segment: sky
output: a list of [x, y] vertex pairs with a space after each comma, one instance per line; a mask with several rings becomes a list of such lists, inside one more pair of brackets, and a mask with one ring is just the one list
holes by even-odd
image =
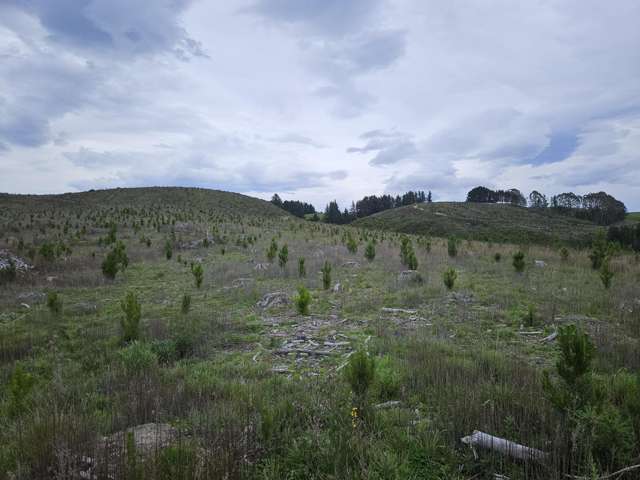
[[640, 209], [640, 4], [635, 0], [245, 0], [0, 0], [0, 191], [14, 193], [53, 193], [115, 187], [171, 185], [217, 188], [269, 199], [276, 191], [282, 198], [307, 201], [322, 209], [333, 198], [344, 206], [368, 194], [401, 193], [409, 189], [432, 190], [434, 200], [464, 200], [468, 190], [478, 185], [547, 193], [608, 191], [634, 211]]

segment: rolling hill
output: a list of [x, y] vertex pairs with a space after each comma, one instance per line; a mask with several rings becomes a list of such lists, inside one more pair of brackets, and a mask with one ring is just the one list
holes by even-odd
[[563, 243], [581, 245], [588, 243], [593, 234], [600, 228], [592, 223], [548, 211], [541, 211], [504, 204], [495, 204], [456, 202], [435, 202], [418, 204], [384, 211], [371, 216], [356, 220], [352, 225], [359, 227], [444, 237], [454, 235], [460, 238], [501, 242], [529, 242], [547, 244]]
[[228, 215], [246, 215], [270, 218], [289, 216], [287, 212], [263, 200], [236, 193], [202, 188], [168, 187], [142, 187], [140, 188], [121, 188], [101, 190], [92, 190], [84, 192], [46, 195], [30, 195], [0, 194], [0, 208], [6, 212], [37, 211], [59, 209], [74, 211], [86, 210], [88, 208], [152, 208], [156, 207], [171, 208], [178, 210], [200, 210]]

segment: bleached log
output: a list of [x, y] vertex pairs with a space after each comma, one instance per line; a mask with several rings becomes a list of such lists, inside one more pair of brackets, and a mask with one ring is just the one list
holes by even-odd
[[290, 349], [280, 349], [275, 351], [276, 354], [284, 355], [288, 355], [289, 353], [304, 354], [309, 355], [326, 356], [331, 355], [331, 352], [319, 350], [312, 350], [296, 348]]
[[416, 314], [417, 310], [399, 308], [383, 307], [381, 312], [388, 313], [395, 313], [412, 314]]
[[466, 436], [461, 439], [462, 442], [473, 447], [479, 447], [491, 450], [521, 460], [543, 460], [549, 455], [537, 449], [518, 444], [514, 442], [482, 432], [475, 430], [470, 436]]
[[377, 404], [373, 407], [376, 409], [388, 409], [398, 407], [401, 405], [401, 401], [397, 400], [393, 400], [389, 401]]
[[558, 332], [556, 331], [541, 340], [542, 343], [546, 343], [551, 342], [555, 340], [558, 334]]

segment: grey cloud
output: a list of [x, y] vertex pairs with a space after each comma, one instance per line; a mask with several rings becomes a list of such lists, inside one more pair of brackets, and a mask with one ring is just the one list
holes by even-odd
[[303, 26], [316, 34], [340, 35], [350, 32], [366, 23], [381, 2], [377, 0], [352, 0], [348, 1], [340, 0], [259, 0], [244, 11], [256, 13], [266, 19], [276, 22], [290, 25]]
[[49, 37], [52, 41], [80, 51], [101, 55], [105, 54], [133, 56], [171, 51], [182, 59], [187, 59], [191, 56], [205, 56], [202, 45], [189, 37], [177, 18], [192, 2], [185, 0], [163, 2], [159, 1], [135, 2], [128, 0], [57, 0], [53, 2], [46, 0], [9, 0], [9, 3], [37, 17], [41, 24], [49, 33]]
[[347, 149], [347, 153], [362, 153], [377, 152], [368, 163], [373, 166], [381, 166], [394, 164], [404, 160], [413, 159], [419, 154], [419, 150], [412, 138], [412, 136], [405, 133], [394, 131], [373, 130], [363, 133], [360, 137], [367, 140], [366, 144], [362, 147], [351, 147]]
[[279, 136], [271, 137], [270, 140], [277, 143], [288, 143], [304, 145], [311, 146], [317, 148], [325, 148], [324, 145], [306, 136], [294, 133], [287, 133]]

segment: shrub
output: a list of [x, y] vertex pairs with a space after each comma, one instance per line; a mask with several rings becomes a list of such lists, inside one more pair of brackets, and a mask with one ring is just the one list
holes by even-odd
[[298, 288], [298, 294], [294, 300], [298, 313], [302, 315], [309, 315], [309, 307], [311, 300], [311, 295], [309, 291], [303, 285]]
[[501, 261], [501, 254], [500, 252], [496, 252], [494, 255], [494, 261], [497, 263]]
[[349, 252], [353, 254], [357, 253], [358, 245], [357, 241], [355, 240], [351, 234], [348, 235], [347, 243], [346, 245]]
[[298, 274], [300, 278], [306, 277], [305, 257], [300, 257], [298, 260]]
[[181, 305], [181, 312], [186, 315], [190, 311], [191, 303], [191, 297], [190, 295], [185, 293], [182, 298]]
[[326, 291], [330, 288], [331, 282], [331, 272], [332, 268], [330, 263], [326, 260], [321, 271], [322, 273], [322, 277], [323, 287]]
[[52, 314], [59, 315], [62, 311], [63, 303], [62, 299], [57, 292], [49, 292], [47, 295], [47, 306]]
[[611, 281], [614, 275], [614, 273], [610, 268], [609, 258], [606, 258], [602, 263], [599, 271], [599, 275], [603, 285], [605, 289], [610, 289]]
[[173, 246], [172, 242], [168, 239], [165, 241], [164, 250], [165, 256], [167, 260], [171, 259], [173, 255]]
[[593, 393], [592, 374], [592, 363], [595, 353], [595, 347], [587, 334], [577, 329], [574, 324], [558, 328], [557, 339], [560, 351], [560, 357], [556, 363], [556, 370], [561, 382], [557, 383], [552, 382], [549, 372], [544, 372], [543, 381], [543, 387], [550, 401], [560, 410], [566, 410], [584, 406], [592, 400]]
[[513, 256], [513, 266], [516, 271], [516, 272], [520, 273], [524, 271], [525, 267], [525, 254], [521, 251], [517, 251]]
[[201, 288], [203, 280], [203, 276], [204, 274], [202, 265], [199, 262], [192, 267], [192, 273], [194, 277], [196, 287]]
[[400, 375], [390, 356], [386, 355], [376, 362], [375, 369], [375, 381], [373, 387], [375, 394], [379, 400], [383, 401], [397, 399], [400, 392], [401, 385], [400, 380]]
[[123, 242], [118, 241], [112, 250], [108, 253], [103, 262], [101, 267], [104, 276], [113, 280], [119, 271], [126, 269], [129, 263], [128, 257], [126, 253], [126, 248]]
[[29, 399], [31, 392], [35, 384], [35, 379], [32, 374], [26, 372], [21, 365], [17, 365], [14, 370], [9, 380], [7, 392], [7, 399], [8, 401], [7, 412], [10, 417], [18, 417], [27, 412], [30, 403]]
[[369, 241], [365, 249], [364, 255], [367, 260], [371, 262], [375, 259], [376, 253], [375, 246], [373, 242], [374, 241]]
[[527, 310], [524, 316], [523, 321], [527, 326], [532, 326], [535, 324], [536, 320], [536, 310], [534, 305], [530, 304], [527, 306]]
[[629, 419], [621, 414], [619, 410], [609, 403], [598, 407], [588, 406], [576, 412], [574, 417], [575, 425], [573, 432], [579, 444], [579, 449], [588, 452], [588, 457], [593, 458], [600, 471], [609, 471], [626, 466], [633, 460], [632, 453], [635, 442], [635, 437], [632, 425]]
[[443, 272], [443, 280], [446, 287], [449, 290], [453, 289], [455, 282], [457, 278], [457, 274], [456, 270], [452, 268], [449, 268]]
[[38, 252], [41, 257], [48, 262], [52, 262], [55, 258], [55, 249], [54, 245], [48, 242], [44, 242], [41, 246]]
[[416, 258], [412, 243], [409, 237], [403, 235], [401, 239], [401, 246], [400, 255], [402, 264], [413, 270], [417, 269], [417, 258]]
[[374, 358], [370, 357], [366, 351], [361, 350], [351, 355], [345, 370], [345, 376], [350, 385], [352, 391], [357, 398], [362, 399], [364, 398], [375, 378], [375, 362]]
[[124, 314], [121, 320], [122, 335], [123, 341], [127, 342], [136, 341], [139, 337], [139, 327], [141, 315], [141, 306], [134, 292], [128, 292], [124, 299], [121, 302], [121, 308]]
[[560, 254], [561, 260], [566, 262], [568, 260], [569, 256], [569, 251], [566, 247], [562, 247], [560, 250]]
[[120, 360], [127, 375], [139, 375], [147, 373], [155, 367], [158, 361], [158, 358], [151, 345], [137, 341], [134, 341], [121, 350], [119, 353]]
[[599, 270], [605, 260], [612, 252], [612, 246], [608, 243], [604, 232], [600, 231], [596, 236], [592, 244], [592, 248], [589, 257], [591, 261], [592, 267], [595, 270]]
[[269, 248], [267, 250], [267, 258], [270, 263], [272, 263], [278, 251], [278, 246], [276, 241], [275, 238], [272, 238]]
[[456, 237], [449, 237], [447, 243], [447, 247], [448, 255], [451, 257], [456, 257], [458, 252], [458, 241]]
[[407, 259], [407, 267], [411, 270], [417, 270], [418, 266], [418, 261], [416, 255], [414, 251], [411, 251]]
[[281, 248], [278, 254], [278, 259], [280, 268], [284, 269], [285, 268], [288, 261], [288, 247], [285, 243]]

